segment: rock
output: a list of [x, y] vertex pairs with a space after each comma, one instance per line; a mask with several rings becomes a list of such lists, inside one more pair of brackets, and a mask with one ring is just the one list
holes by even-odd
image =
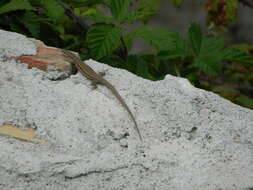
[[[140, 141], [129, 116], [109, 90], [101, 86], [94, 90], [89, 81], [80, 74], [73, 75], [63, 80], [51, 80], [47, 72], [34, 68], [28, 70], [26, 65], [16, 63], [13, 59], [0, 62], [0, 126], [7, 124], [14, 125], [23, 129], [30, 128], [36, 129], [36, 137], [46, 141], [50, 144], [39, 144], [19, 140], [12, 137], [0, 135], [0, 190], [71, 189], [124, 189], [191, 190], [216, 189], [229, 190], [248, 189], [253, 188], [253, 111], [236, 105], [212, 93], [193, 87], [187, 80], [169, 75], [162, 81], [152, 82], [136, 76], [126, 71], [110, 67], [92, 60], [86, 62], [97, 71], [106, 71], [105, 78], [113, 84], [126, 101], [135, 116], [144, 140]], [[28, 39], [18, 34], [1, 31], [0, 42], [5, 38], [11, 39], [3, 51], [16, 56], [26, 52], [36, 52], [35, 46], [31, 45]], [[16, 46], [16, 37], [23, 46]]]

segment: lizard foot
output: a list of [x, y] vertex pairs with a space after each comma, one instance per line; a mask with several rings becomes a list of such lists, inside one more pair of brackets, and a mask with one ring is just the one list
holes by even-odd
[[91, 83], [92, 89], [93, 90], [95, 90], [96, 89], [98, 84], [100, 84], [98, 81], [94, 80], [93, 79]]
[[104, 71], [102, 72], [97, 73], [102, 77], [104, 77], [106, 74]]

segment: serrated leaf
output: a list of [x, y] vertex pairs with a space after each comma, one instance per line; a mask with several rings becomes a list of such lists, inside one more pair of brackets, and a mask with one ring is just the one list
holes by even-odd
[[161, 0], [141, 0], [139, 6], [138, 13], [139, 11], [139, 16], [141, 16], [141, 18], [145, 21], [143, 22], [147, 22], [151, 16], [153, 16], [160, 8], [161, 4]]
[[240, 50], [246, 53], [253, 52], [253, 45], [251, 44], [243, 43], [239, 43], [241, 44], [235, 44], [229, 47], [234, 48], [235, 48]]
[[146, 61], [140, 57], [139, 56], [135, 56], [136, 66], [136, 74], [144, 78], [147, 78], [149, 75], [148, 69], [148, 65]]
[[198, 56], [194, 59], [193, 66], [196, 67], [202, 71], [207, 74], [214, 75], [218, 74], [218, 73], [220, 70], [221, 66], [220, 64], [223, 59], [223, 55], [224, 41], [222, 38], [203, 38], [202, 40], [200, 52]]
[[187, 57], [191, 56], [190, 49], [187, 41], [182, 38], [178, 35], [177, 36], [175, 39], [175, 45], [171, 50], [163, 51], [159, 52], [158, 55], [160, 59], [165, 60], [169, 60], [178, 58], [182, 58], [183, 59]]
[[90, 6], [95, 5], [101, 3], [103, 3], [103, 0], [65, 0], [63, 1], [69, 5], [76, 7], [74, 8], [79, 7]]
[[253, 64], [253, 58], [241, 50], [236, 48], [226, 48], [225, 50], [224, 44], [224, 40], [221, 38], [203, 38], [200, 51], [199, 56], [194, 59], [194, 61], [193, 66], [198, 68], [207, 74], [216, 75], [219, 71], [221, 66], [220, 65], [222, 61], [226, 61], [237, 62], [242, 64], [246, 66], [252, 66]]
[[105, 56], [108, 56], [112, 54], [112, 53], [117, 47], [119, 43], [121, 35], [121, 30], [118, 28], [112, 25], [106, 25], [102, 24], [100, 25], [96, 25], [90, 28], [88, 32], [87, 33], [87, 41], [88, 47], [91, 53], [95, 58], [99, 59]]
[[221, 59], [219, 59], [219, 58], [209, 54], [201, 57], [196, 58], [193, 63], [192, 66], [197, 68], [207, 74], [212, 75], [217, 75], [220, 70], [220, 63]]
[[124, 20], [124, 18], [126, 18], [128, 13], [128, 9], [130, 4], [132, 0], [107, 0], [107, 3], [111, 11], [113, 18], [114, 18], [120, 22]]
[[127, 62], [125, 64], [128, 68], [132, 68], [130, 69], [137, 74], [137, 75], [147, 79], [154, 80], [154, 78], [149, 72], [149, 62], [142, 57], [143, 56], [135, 55], [129, 55], [127, 59]]
[[0, 14], [1, 14], [13, 11], [20, 10], [35, 10], [31, 5], [28, 0], [11, 0], [10, 2], [0, 7]]
[[246, 66], [253, 66], [253, 57], [248, 55], [243, 51], [239, 49], [235, 48], [228, 48], [223, 51], [223, 60], [228, 61], [240, 63]]
[[125, 20], [127, 22], [131, 24], [135, 21], [141, 19], [142, 19], [146, 16], [144, 15], [140, 12], [138, 11], [133, 11], [135, 12], [130, 12], [126, 15]]
[[144, 34], [148, 32], [149, 34], [150, 30], [147, 26], [142, 26], [140, 27], [139, 27], [128, 33], [124, 38], [124, 39], [126, 42], [134, 39], [135, 38], [143, 36]]
[[130, 48], [128, 47], [132, 46], [132, 42], [134, 38], [142, 38], [142, 37], [145, 33], [150, 32], [150, 29], [146, 26], [143, 26], [139, 27], [128, 33], [124, 38], [124, 42], [125, 42], [127, 47]]
[[155, 13], [157, 13], [159, 9], [161, 4], [161, 0], [141, 0], [139, 3], [139, 7], [137, 11], [129, 12], [125, 18], [125, 21], [129, 23], [132, 23], [137, 20], [143, 20], [145, 24]]
[[223, 38], [219, 38], [211, 37], [209, 38], [203, 38], [202, 41], [200, 54], [216, 52], [214, 53], [219, 52], [223, 49], [224, 49], [224, 40]]
[[158, 52], [172, 49], [175, 47], [175, 38], [177, 37], [177, 33], [173, 31], [169, 30], [165, 30], [160, 29], [152, 30], [145, 26], [141, 27], [140, 27], [129, 33], [125, 38], [126, 41], [132, 40], [134, 38], [140, 38], [155, 48]]
[[175, 46], [175, 38], [177, 34], [177, 33], [173, 31], [167, 30], [157, 29], [159, 30], [152, 30], [149, 32], [145, 33], [142, 35], [142, 39], [149, 44], [157, 49], [157, 51], [161, 51], [173, 49]]
[[197, 24], [193, 23], [192, 25], [191, 23], [190, 29], [189, 27], [188, 34], [189, 42], [191, 46], [193, 53], [194, 56], [198, 56], [200, 52], [202, 40], [202, 34], [200, 26]]
[[55, 21], [55, 23], [60, 21], [60, 20], [65, 14], [64, 8], [60, 5], [54, 0], [41, 0], [42, 4], [46, 11], [47, 15], [51, 18], [54, 23]]
[[113, 18], [107, 17], [105, 16], [96, 9], [94, 8], [89, 8], [88, 10], [81, 14], [81, 16], [83, 16], [89, 19], [92, 19], [94, 21], [106, 23], [113, 23], [115, 20]]
[[39, 38], [40, 30], [40, 25], [38, 16], [35, 13], [31, 12], [27, 12], [19, 18], [19, 21], [23, 23], [24, 25], [34, 37]]

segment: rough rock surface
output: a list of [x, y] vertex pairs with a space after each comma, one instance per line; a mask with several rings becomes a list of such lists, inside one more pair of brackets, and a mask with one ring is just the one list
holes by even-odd
[[[11, 124], [24, 129], [29, 126], [36, 129], [36, 136], [50, 143], [45, 145], [22, 141], [11, 137], [0, 135], [0, 190], [35, 190], [39, 189], [48, 190], [76, 189], [99, 190], [123, 189], [140, 190], [204, 190], [236, 190], [240, 189], [249, 190], [253, 188], [253, 111], [233, 104], [210, 92], [194, 88], [187, 80], [168, 75], [164, 80], [156, 82], [145, 80], [123, 70], [112, 68], [108, 66], [91, 60], [86, 62], [97, 71], [106, 71], [106, 77], [119, 91], [135, 115], [144, 138], [143, 142], [139, 141], [138, 137], [133, 128], [133, 123], [127, 113], [109, 91], [101, 85], [94, 91], [89, 81], [79, 74], [75, 75], [63, 80], [51, 80], [47, 73], [36, 69], [27, 69], [27, 65], [8, 60], [0, 62], [0, 125]], [[0, 58], [8, 52], [8, 56], [31, 53], [36, 51], [27, 38], [17, 34], [0, 31]], [[8, 42], [2, 47], [4, 40]]]

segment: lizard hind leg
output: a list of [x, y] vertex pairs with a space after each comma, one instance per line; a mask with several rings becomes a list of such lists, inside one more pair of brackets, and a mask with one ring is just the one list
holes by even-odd
[[[102, 83], [96, 80], [92, 80], [91, 86], [92, 84], [92, 89], [94, 90], [98, 87], [96, 86]], [[107, 74], [104, 72], [99, 72], [98, 75], [101, 75], [99, 76], [103, 77]]]
[[98, 89], [97, 88], [98, 84], [101, 84], [96, 80], [92, 80], [91, 82], [92, 90]]

